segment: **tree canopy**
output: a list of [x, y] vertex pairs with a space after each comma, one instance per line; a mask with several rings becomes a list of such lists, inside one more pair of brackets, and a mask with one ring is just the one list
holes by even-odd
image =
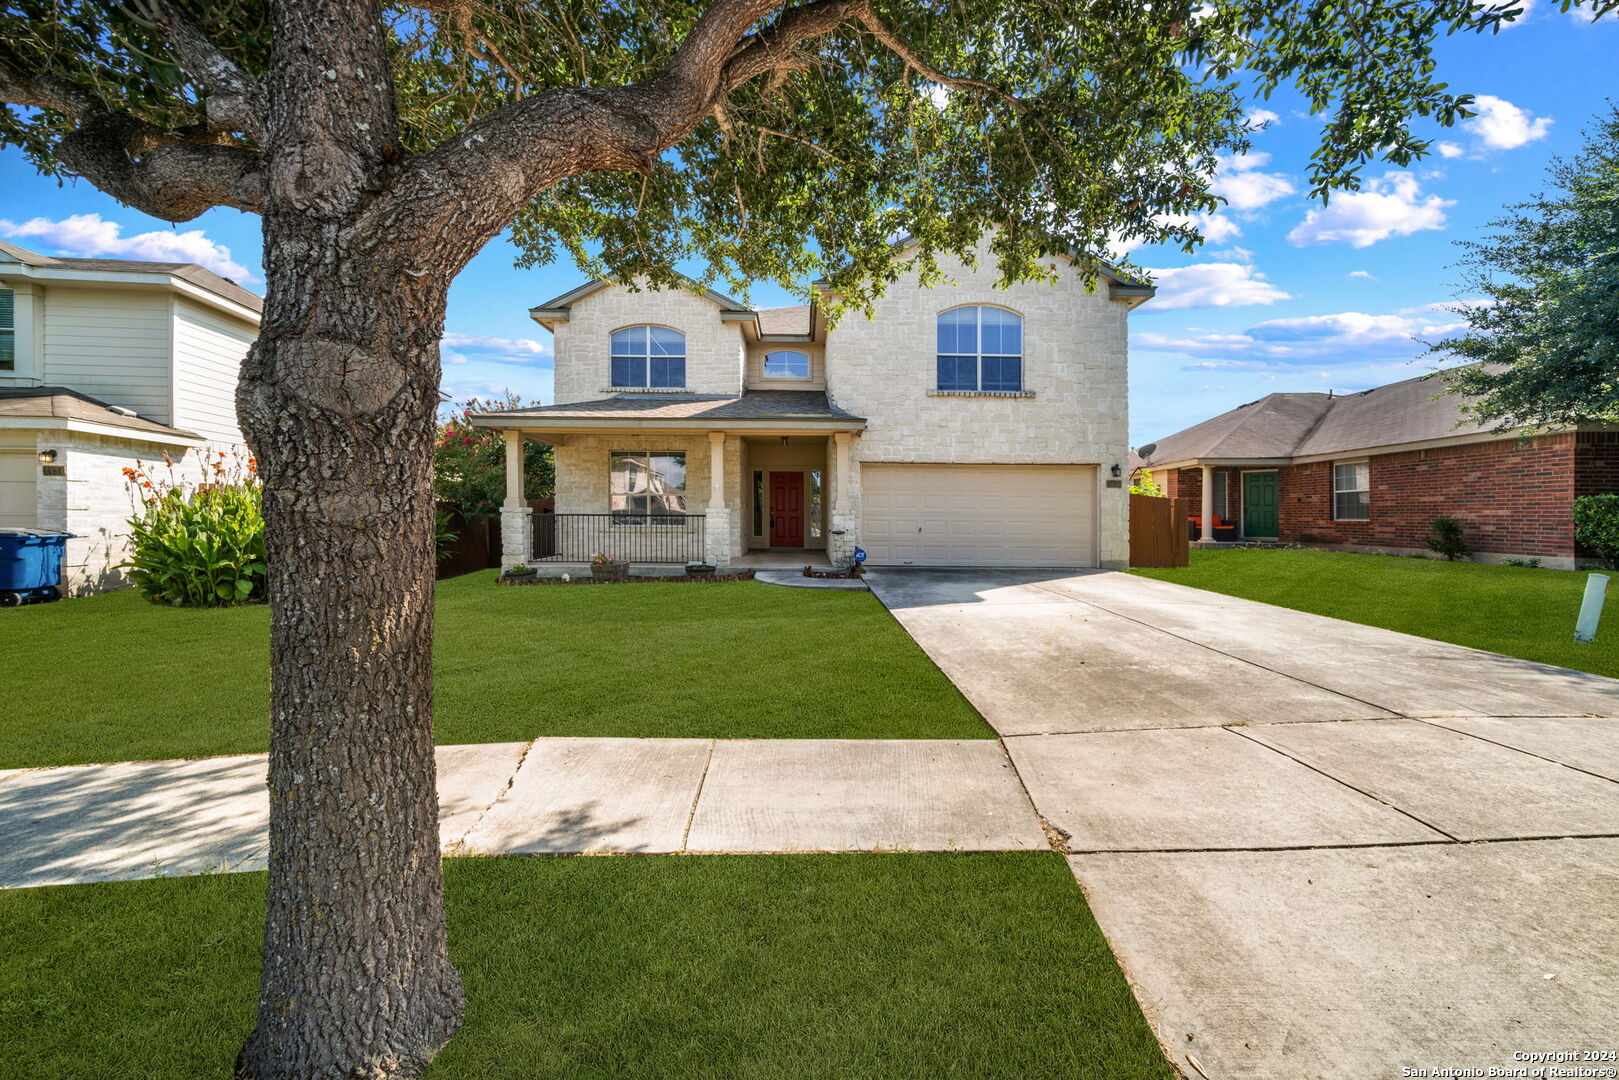
[[1433, 345], [1431, 350], [1474, 362], [1440, 375], [1450, 387], [1470, 396], [1469, 411], [1480, 420], [1508, 428], [1535, 428], [1592, 421], [1619, 422], [1619, 107], [1611, 107], [1590, 129], [1585, 146], [1572, 158], [1554, 160], [1548, 171], [1553, 188], [1508, 209], [1508, 213], [1490, 224], [1491, 233], [1481, 240], [1463, 242], [1464, 287], [1475, 300], [1453, 309], [1464, 319], [1466, 330]]
[[[1361, 167], [1377, 157], [1405, 165], [1429, 145], [1410, 128], [1414, 115], [1452, 124], [1472, 99], [1438, 80], [1432, 46], [1445, 33], [1494, 31], [1518, 9], [1463, 0], [1362, 0], [1173, 2], [1010, 0], [803, 0], [642, 0], [629, 4], [535, 4], [524, 0], [417, 0], [384, 8], [397, 125], [383, 136], [393, 171], [412, 172], [427, 158], [476, 157], [476, 144], [546, 136], [533, 125], [545, 114], [560, 116], [597, 145], [575, 149], [572, 165], [546, 184], [492, 159], [471, 163], [520, 196], [512, 230], [527, 263], [549, 262], [565, 251], [598, 274], [672, 284], [675, 265], [694, 259], [734, 291], [766, 279], [800, 291], [817, 277], [857, 304], [893, 275], [891, 241], [914, 236], [925, 272], [937, 251], [968, 253], [985, 230], [999, 226], [994, 252], [1009, 280], [1043, 274], [1042, 254], [1063, 250], [1101, 261], [1114, 241], [1196, 243], [1195, 215], [1219, 205], [1209, 188], [1218, 155], [1247, 149], [1246, 101], [1292, 85], [1325, 120], [1310, 176], [1314, 195], [1357, 185]], [[214, 205], [260, 210], [265, 200], [263, 77], [273, 62], [272, 21], [264, 0], [11, 1], [0, 15], [0, 100], [26, 107], [0, 112], [0, 141], [21, 147], [43, 172], [82, 175], [125, 202], [168, 220], [186, 220]], [[699, 91], [698, 60], [718, 63]], [[596, 123], [604, 109], [630, 134]]]

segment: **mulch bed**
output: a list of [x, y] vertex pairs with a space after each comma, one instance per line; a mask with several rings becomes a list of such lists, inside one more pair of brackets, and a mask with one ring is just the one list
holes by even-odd
[[720, 572], [710, 575], [692, 575], [680, 574], [657, 576], [632, 576], [622, 579], [596, 579], [587, 572], [566, 580], [560, 577], [535, 576], [514, 578], [501, 574], [495, 579], [498, 584], [514, 586], [541, 585], [593, 585], [656, 582], [704, 583], [752, 580], [755, 570], [746, 569], [734, 572]]
[[803, 576], [807, 578], [824, 579], [859, 579], [863, 577], [863, 573], [850, 569], [823, 571], [814, 570], [812, 566], [806, 565], [803, 569]]

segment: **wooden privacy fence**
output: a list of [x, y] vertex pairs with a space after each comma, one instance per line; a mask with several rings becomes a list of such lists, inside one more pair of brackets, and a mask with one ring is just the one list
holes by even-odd
[[1189, 537], [1186, 521], [1192, 511], [1191, 500], [1129, 494], [1129, 538], [1130, 566], [1135, 567], [1186, 567], [1189, 561]]

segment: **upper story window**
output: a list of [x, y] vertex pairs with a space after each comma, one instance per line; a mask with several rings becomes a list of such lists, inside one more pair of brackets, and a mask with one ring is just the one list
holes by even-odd
[[1344, 521], [1364, 521], [1369, 519], [1369, 461], [1335, 463], [1333, 467], [1333, 499], [1334, 519]]
[[614, 332], [611, 336], [612, 386], [616, 388], [683, 388], [685, 384], [685, 335], [675, 330], [659, 326], [636, 326]]
[[968, 306], [951, 309], [939, 314], [937, 321], [937, 388], [941, 390], [1022, 391], [1022, 317], [1012, 312], [991, 306]]
[[810, 375], [810, 359], [806, 353], [790, 350], [780, 350], [767, 353], [764, 358], [764, 378], [807, 379]]
[[13, 290], [0, 289], [0, 371], [14, 371], [16, 367], [16, 349], [15, 294]]

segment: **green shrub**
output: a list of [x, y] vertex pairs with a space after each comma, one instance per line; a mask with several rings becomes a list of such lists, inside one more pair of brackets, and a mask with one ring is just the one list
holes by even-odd
[[1471, 550], [1466, 543], [1462, 524], [1454, 518], [1442, 516], [1432, 520], [1426, 542], [1429, 549], [1449, 561], [1455, 561], [1468, 558]]
[[1594, 552], [1604, 566], [1610, 569], [1619, 569], [1619, 494], [1582, 495], [1574, 500], [1573, 513], [1576, 541]]
[[264, 599], [266, 571], [260, 485], [249, 473], [226, 479], [223, 464], [213, 464], [220, 476], [215, 482], [185, 486], [171, 481], [162, 495], [144, 470], [125, 470], [131, 486], [142, 498], [144, 508], [132, 520], [132, 555], [124, 567], [143, 596], [152, 602], [194, 607], [225, 606]]

